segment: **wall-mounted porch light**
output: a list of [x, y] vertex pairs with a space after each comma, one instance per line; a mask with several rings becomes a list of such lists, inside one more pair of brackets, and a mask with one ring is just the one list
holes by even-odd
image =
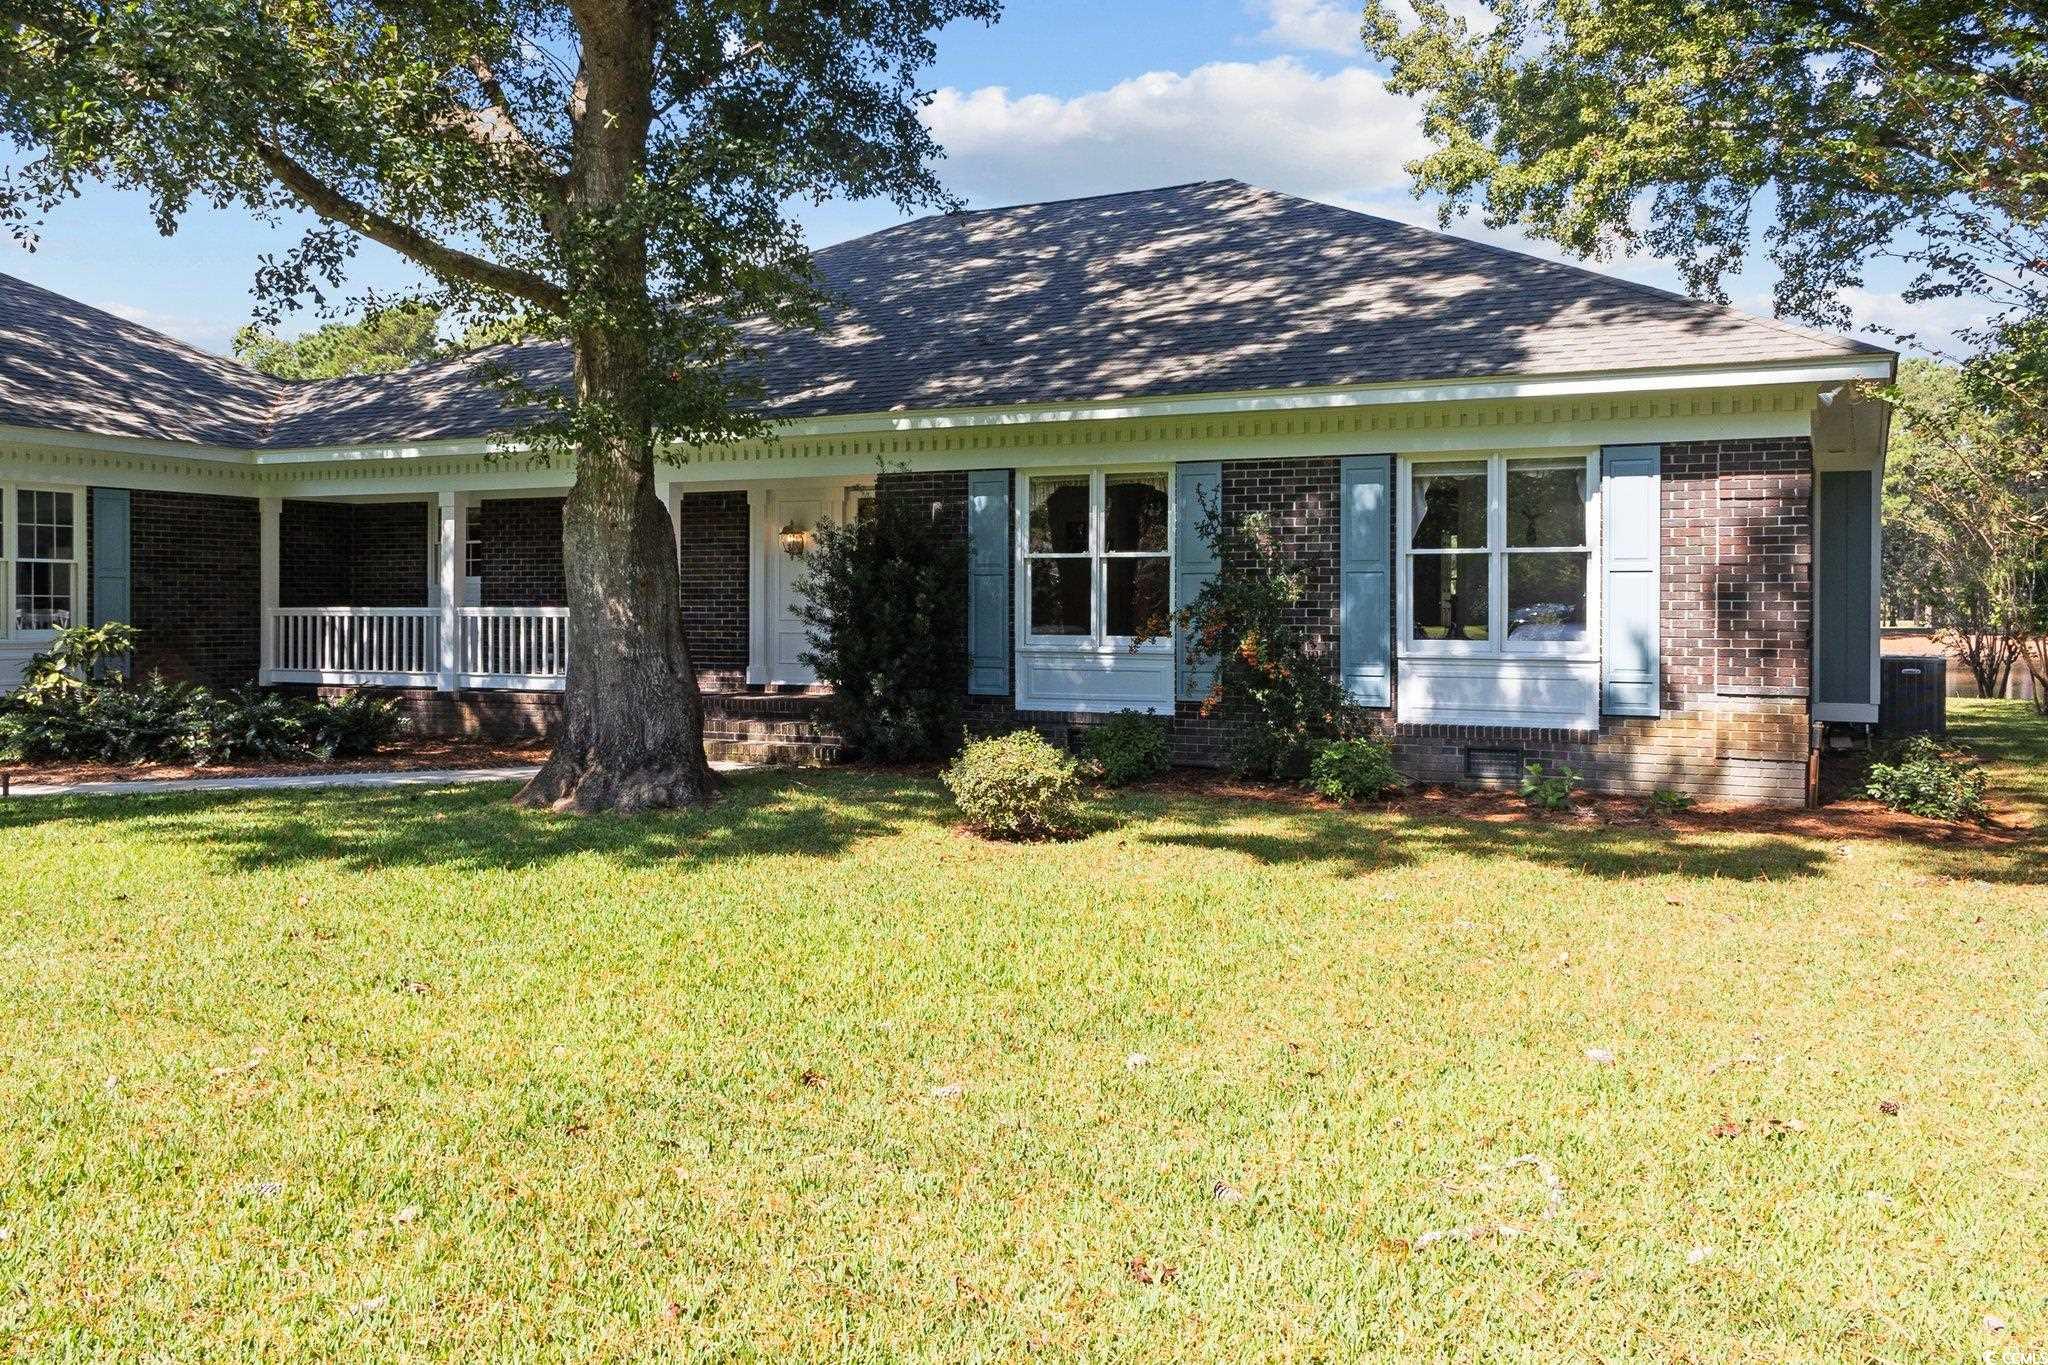
[[779, 541], [786, 554], [792, 557], [802, 556], [807, 549], [809, 537], [806, 529], [793, 522], [785, 525], [779, 533]]

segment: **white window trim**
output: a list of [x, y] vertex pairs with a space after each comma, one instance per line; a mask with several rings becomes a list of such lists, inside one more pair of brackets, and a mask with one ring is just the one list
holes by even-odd
[[[1396, 636], [1398, 657], [1421, 660], [1436, 658], [1508, 662], [1531, 660], [1598, 662], [1602, 634], [1599, 451], [1570, 449], [1543, 451], [1450, 451], [1419, 453], [1402, 457], [1398, 467]], [[1483, 463], [1487, 470], [1489, 638], [1483, 641], [1417, 639], [1413, 628], [1412, 561], [1419, 553], [1412, 548], [1414, 472], [1421, 465]], [[1507, 590], [1505, 560], [1514, 553], [1579, 552], [1587, 555], [1587, 622], [1582, 642], [1538, 642], [1511, 646], [1505, 638]], [[1583, 546], [1509, 549], [1506, 545], [1506, 471], [1512, 463], [1561, 463], [1582, 459], [1586, 467], [1585, 536]]]
[[55, 629], [18, 629], [16, 625], [16, 566], [20, 561], [20, 536], [17, 493], [25, 491], [58, 493], [72, 498], [73, 557], [68, 561], [33, 561], [71, 564], [72, 625], [88, 623], [88, 525], [84, 488], [77, 486], [28, 481], [0, 483], [0, 504], [4, 504], [4, 512], [0, 512], [0, 585], [4, 585], [4, 611], [0, 611], [0, 640], [16, 643], [41, 644], [54, 639]]
[[[1015, 645], [1019, 652], [1054, 654], [1093, 654], [1107, 657], [1173, 653], [1172, 632], [1138, 646], [1134, 637], [1105, 635], [1107, 572], [1094, 572], [1093, 565], [1116, 559], [1160, 558], [1167, 562], [1170, 613], [1180, 606], [1174, 599], [1173, 549], [1177, 530], [1176, 471], [1171, 464], [1139, 464], [1083, 468], [1054, 468], [1019, 470], [1022, 487], [1014, 502], [1013, 551], [1016, 568], [1014, 589], [1016, 622]], [[1114, 552], [1106, 550], [1106, 481], [1117, 474], [1164, 475], [1167, 504], [1166, 551], [1160, 552]], [[1030, 563], [1033, 558], [1075, 560], [1091, 564], [1090, 633], [1086, 635], [1035, 636], [1030, 629]], [[1089, 549], [1085, 554], [1033, 555], [1028, 547], [1032, 480], [1084, 477], [1089, 479]]]

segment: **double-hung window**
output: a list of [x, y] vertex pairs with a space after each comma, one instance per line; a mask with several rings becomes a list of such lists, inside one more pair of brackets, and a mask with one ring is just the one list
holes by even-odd
[[4, 541], [5, 574], [10, 596], [6, 619], [7, 633], [11, 638], [37, 640], [83, 620], [84, 606], [80, 561], [83, 536], [82, 498], [77, 490], [8, 486], [0, 489], [4, 499], [4, 526], [0, 526], [0, 541]]
[[1470, 460], [1411, 463], [1408, 472], [1405, 558], [1407, 613], [1405, 647], [1409, 653], [1460, 655], [1582, 655], [1593, 650], [1591, 582], [1591, 464], [1587, 458], [1491, 457]]
[[1168, 631], [1171, 606], [1170, 525], [1171, 479], [1167, 471], [1098, 472], [1030, 475], [1023, 538], [1025, 635], [1034, 644], [1113, 648], [1140, 636], [1162, 636]]

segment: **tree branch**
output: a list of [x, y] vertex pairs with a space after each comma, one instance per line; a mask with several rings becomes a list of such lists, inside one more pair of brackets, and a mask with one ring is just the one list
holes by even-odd
[[253, 143], [254, 154], [293, 195], [318, 215], [345, 226], [392, 249], [439, 274], [516, 297], [544, 311], [558, 315], [566, 308], [566, 296], [560, 288], [537, 274], [503, 265], [443, 243], [410, 226], [355, 202], [269, 140], [260, 136]]
[[493, 151], [509, 148], [517, 152], [552, 195], [559, 199], [565, 191], [564, 177], [549, 163], [541, 148], [530, 137], [515, 116], [507, 93], [489, 63], [478, 54], [468, 57], [468, 65], [489, 105], [489, 111], [472, 111], [472, 117], [463, 124], [464, 133], [480, 145]]

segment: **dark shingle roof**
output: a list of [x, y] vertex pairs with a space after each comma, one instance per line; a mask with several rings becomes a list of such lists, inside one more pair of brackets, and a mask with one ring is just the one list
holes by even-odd
[[[1078, 402], [1189, 394], [1793, 361], [1889, 354], [1882, 349], [1583, 270], [1227, 180], [929, 218], [820, 250], [815, 261], [838, 302], [827, 333], [755, 332], [766, 413], [779, 418], [1037, 402]], [[0, 276], [0, 422], [105, 435], [132, 435], [235, 448], [353, 446], [492, 434], [519, 423], [477, 371], [480, 360], [548, 385], [567, 381], [567, 354], [558, 343], [501, 348], [380, 376], [313, 382], [278, 381], [12, 278]]]
[[192, 347], [135, 323], [0, 273], [0, 423], [105, 436], [143, 437], [213, 446], [244, 446], [264, 430], [283, 387], [279, 382], [228, 359]]

